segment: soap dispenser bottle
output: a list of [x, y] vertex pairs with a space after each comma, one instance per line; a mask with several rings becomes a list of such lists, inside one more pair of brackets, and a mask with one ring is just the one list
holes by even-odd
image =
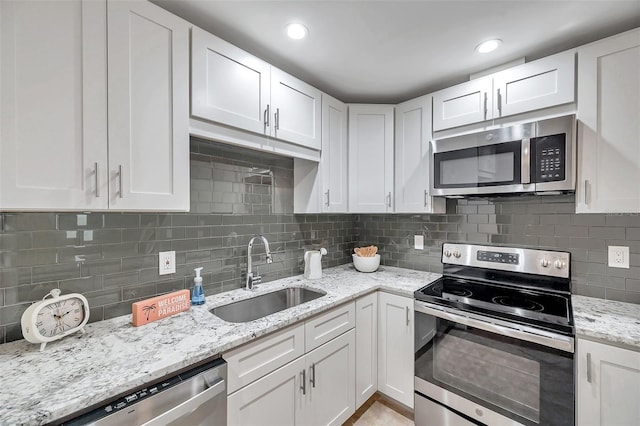
[[205, 302], [205, 298], [202, 285], [202, 279], [200, 275], [201, 271], [204, 268], [200, 267], [194, 269], [196, 273], [194, 280], [194, 286], [192, 291], [191, 302], [192, 305], [203, 305]]

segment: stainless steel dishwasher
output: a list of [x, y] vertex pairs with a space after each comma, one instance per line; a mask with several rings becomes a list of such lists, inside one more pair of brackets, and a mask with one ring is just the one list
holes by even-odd
[[168, 376], [153, 384], [128, 393], [117, 399], [68, 421], [63, 421], [61, 425], [139, 425], [152, 426], [177, 425], [192, 426], [196, 425], [219, 426], [226, 426], [227, 412], [227, 363], [219, 358], [212, 361], [179, 374]]

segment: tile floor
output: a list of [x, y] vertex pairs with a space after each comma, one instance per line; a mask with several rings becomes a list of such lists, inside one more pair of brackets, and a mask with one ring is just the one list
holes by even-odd
[[375, 394], [348, 420], [342, 426], [414, 426], [413, 413], [401, 406], [393, 402], [388, 400], [383, 396], [379, 394]]

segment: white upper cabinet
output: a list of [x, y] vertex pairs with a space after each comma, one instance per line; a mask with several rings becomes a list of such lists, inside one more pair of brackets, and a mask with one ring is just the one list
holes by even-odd
[[347, 108], [345, 104], [330, 96], [322, 94], [322, 148], [319, 162], [305, 160], [294, 158], [294, 213], [348, 213], [347, 184], [348, 186], [347, 171], [348, 146], [347, 141]]
[[114, 1], [108, 3], [108, 76], [109, 98], [109, 149], [110, 207], [119, 210], [189, 210], [189, 140], [188, 129], [189, 57], [189, 23], [148, 2], [130, 1]]
[[2, 172], [0, 187], [0, 210], [145, 210], [164, 211], [189, 209], [188, 72], [188, 23], [147, 2], [67, 1], [63, 2], [1, 2], [1, 107], [0, 153]]
[[489, 120], [492, 118], [493, 105], [492, 88], [492, 77], [484, 77], [441, 90], [433, 94], [433, 130], [436, 131]]
[[430, 184], [429, 155], [429, 147], [432, 134], [431, 129], [431, 95], [427, 95], [396, 105], [395, 129], [395, 212], [402, 213], [419, 213], [424, 212], [443, 213], [445, 209], [445, 198], [432, 198], [429, 193]]
[[106, 3], [102, 1], [78, 1], [60, 2], [0, 2], [0, 210], [53, 210], [104, 209], [108, 208], [107, 173], [107, 104]]
[[313, 87], [294, 77], [272, 66], [271, 71], [271, 102], [273, 106], [273, 116], [272, 137], [284, 140], [317, 150], [321, 150], [321, 92]]
[[221, 39], [198, 28], [193, 28], [192, 33], [191, 71], [192, 75], [191, 95], [191, 113], [193, 117], [272, 137], [315, 150], [321, 150], [321, 92], [313, 87], [257, 58]]
[[506, 70], [493, 75], [494, 96], [493, 109], [493, 117], [498, 118], [573, 102], [575, 98], [575, 51], [571, 50], [547, 57]]
[[348, 134], [349, 139], [348, 172], [349, 211], [353, 213], [376, 213], [393, 212], [394, 128], [394, 105], [349, 105], [349, 113]]
[[615, 347], [582, 339], [577, 339], [576, 367], [576, 424], [583, 426], [617, 426], [636, 425], [640, 424], [640, 398], [638, 392], [640, 388], [640, 352]]
[[578, 152], [578, 177], [576, 193], [576, 209], [577, 213], [640, 212], [640, 112], [640, 28], [578, 48]]
[[268, 133], [268, 125], [269, 113], [267, 109], [270, 101], [270, 81], [271, 65], [194, 26], [192, 30], [191, 58], [192, 64], [191, 114], [195, 117], [222, 123], [257, 133]]
[[439, 91], [433, 94], [433, 130], [438, 131], [460, 126], [472, 124], [531, 111], [574, 102], [575, 98], [575, 50], [570, 50], [511, 68]]

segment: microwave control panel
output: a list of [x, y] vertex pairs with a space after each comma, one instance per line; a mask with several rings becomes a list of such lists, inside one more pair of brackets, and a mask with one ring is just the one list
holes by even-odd
[[561, 181], [565, 180], [566, 170], [565, 172], [566, 146], [565, 134], [554, 135], [534, 138], [531, 139], [531, 153], [534, 160], [531, 171], [531, 182], [548, 182]]

